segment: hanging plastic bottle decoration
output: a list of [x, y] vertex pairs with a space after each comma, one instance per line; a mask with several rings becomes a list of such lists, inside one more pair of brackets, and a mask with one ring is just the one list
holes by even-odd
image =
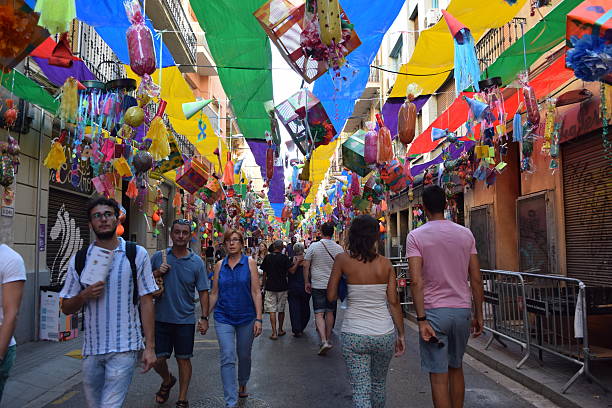
[[520, 83], [522, 87], [522, 91], [527, 112], [527, 119], [532, 129], [536, 130], [540, 122], [540, 115], [537, 100], [535, 93], [533, 89], [529, 84], [528, 72], [523, 71], [519, 74], [518, 78]]
[[273, 178], [274, 174], [274, 149], [272, 145], [272, 141], [268, 140], [267, 144], [266, 155], [266, 178], [268, 182]]
[[40, 16], [38, 24], [48, 30], [51, 35], [60, 34], [69, 30], [71, 21], [76, 18], [76, 11], [75, 0], [37, 0], [34, 12], [40, 13]]
[[393, 152], [391, 134], [389, 129], [385, 125], [381, 114], [376, 114], [376, 118], [379, 126], [378, 136], [377, 159], [377, 164], [381, 165], [389, 161], [393, 160], [394, 156]]
[[552, 137], [554, 131], [556, 115], [556, 108], [555, 104], [556, 102], [556, 98], [549, 98], [546, 103], [546, 116], [544, 134], [544, 141], [542, 147], [542, 152], [546, 154], [549, 153], [551, 147]]
[[5, 103], [7, 108], [3, 116], [4, 118], [5, 126], [8, 128], [13, 127], [17, 119], [18, 113], [17, 109], [14, 106], [14, 100], [12, 99], [6, 99]]
[[412, 101], [422, 93], [422, 89], [415, 83], [410, 83], [407, 88], [407, 96], [398, 113], [398, 136], [401, 142], [406, 145], [412, 142], [415, 136], [416, 122], [417, 110], [416, 106]]
[[378, 152], [378, 135], [375, 129], [376, 125], [372, 122], [366, 122], [366, 127], [368, 130], [365, 136], [364, 143], [365, 143], [364, 150], [364, 159], [366, 164], [371, 165], [376, 164], [377, 160]]
[[146, 25], [140, 4], [137, 0], [125, 0], [124, 5], [127, 16], [131, 24], [126, 33], [131, 68], [137, 75], [142, 76], [146, 74], [150, 75], [156, 70], [156, 62], [155, 51], [153, 43], [152, 33]]
[[558, 122], [554, 124], [554, 129], [553, 131], [551, 144], [549, 152], [551, 159], [549, 167], [552, 171], [558, 168], [559, 146], [559, 133], [561, 126], [562, 122]]
[[478, 60], [475, 49], [474, 39], [470, 31], [466, 26], [445, 10], [442, 10], [442, 13], [451, 33], [453, 37], [455, 47], [454, 58], [455, 70], [454, 68], [455, 88], [456, 95], [472, 85], [476, 91], [480, 91], [478, 82], [481, 74]]

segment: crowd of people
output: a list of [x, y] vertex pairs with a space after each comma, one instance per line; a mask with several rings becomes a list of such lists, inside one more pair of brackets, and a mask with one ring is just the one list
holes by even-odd
[[[404, 322], [398, 296], [396, 274], [390, 261], [379, 253], [379, 221], [368, 215], [357, 216], [350, 226], [344, 247], [334, 240], [334, 224], [327, 222], [320, 225], [320, 237], [307, 246], [293, 237], [287, 246], [280, 240], [249, 248], [241, 230], [228, 230], [215, 248], [210, 240], [200, 257], [190, 249], [192, 221], [181, 219], [173, 221], [170, 231], [172, 246], [157, 252], [150, 258], [145, 248], [124, 240], [116, 234], [120, 206], [113, 199], [97, 198], [90, 203], [87, 213], [96, 240], [70, 260], [65, 282], [60, 294], [62, 311], [67, 315], [83, 311], [85, 329], [82, 370], [84, 393], [89, 407], [122, 407], [139, 359], [144, 373], [153, 368], [162, 379], [155, 401], [161, 404], [168, 402], [171, 389], [178, 383], [179, 391], [176, 408], [188, 407], [188, 390], [191, 378], [195, 333], [206, 334], [212, 317], [220, 351], [220, 373], [226, 407], [237, 407], [240, 399], [248, 397], [247, 386], [251, 372], [252, 341], [262, 333], [263, 313], [269, 313], [271, 328], [269, 339], [274, 341], [285, 335], [285, 318], [288, 307], [292, 336], [302, 337], [311, 317], [311, 298], [315, 325], [320, 343], [315, 353], [325, 357], [339, 340], [353, 394], [353, 406], [357, 408], [384, 407], [387, 375], [392, 356], [401, 357], [406, 349]], [[463, 407], [464, 387], [462, 359], [470, 331], [477, 337], [483, 330], [483, 291], [474, 239], [469, 230], [443, 218], [447, 200], [444, 191], [435, 185], [423, 191], [423, 203], [428, 222], [408, 235], [406, 248], [418, 325], [421, 366], [429, 375], [435, 408]], [[15, 356], [14, 330], [25, 276], [23, 262], [17, 253], [2, 244], [0, 251], [6, 262], [0, 269], [0, 396]], [[100, 249], [113, 257], [107, 276], [92, 284], [83, 284], [82, 277], [92, 273]], [[344, 299], [346, 305], [339, 337], [334, 334], [338, 298]], [[179, 373], [171, 373], [166, 361], [174, 354]], [[197, 317], [193, 293], [198, 293], [201, 315]]]

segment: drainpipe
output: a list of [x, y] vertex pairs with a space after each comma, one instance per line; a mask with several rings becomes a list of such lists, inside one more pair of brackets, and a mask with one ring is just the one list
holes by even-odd
[[[34, 289], [35, 293], [34, 300], [34, 339], [36, 342], [39, 338], [39, 326], [40, 292], [39, 288], [40, 286], [40, 254], [41, 256], [39, 239], [40, 234], [41, 204], [41, 191], [42, 177], [41, 173], [42, 169], [42, 143], [44, 135], [44, 124], [45, 114], [43, 109], [41, 107], [41, 115], [39, 132], [38, 151], [38, 171], [36, 197], [36, 219], [35, 223], [37, 233], [35, 243], [35, 245]], [[46, 241], [46, 226], [45, 228], [45, 243]]]

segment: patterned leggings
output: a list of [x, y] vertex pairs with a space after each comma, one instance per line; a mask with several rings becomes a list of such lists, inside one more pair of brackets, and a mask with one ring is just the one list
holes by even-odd
[[386, 388], [386, 378], [391, 358], [394, 353], [395, 333], [377, 336], [361, 335], [342, 332], [342, 349], [349, 376], [353, 394], [353, 408], [385, 408]]

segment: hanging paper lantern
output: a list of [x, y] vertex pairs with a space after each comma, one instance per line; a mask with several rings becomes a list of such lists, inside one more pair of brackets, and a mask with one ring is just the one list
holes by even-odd
[[131, 24], [126, 33], [131, 68], [137, 75], [142, 76], [146, 74], [150, 75], [156, 70], [155, 55], [155, 51], [151, 32], [147, 26], [138, 0], [126, 0], [124, 4], [127, 16]]
[[441, 11], [452, 35], [454, 40], [454, 69], [455, 87], [456, 95], [472, 85], [476, 91], [480, 91], [478, 82], [480, 78], [480, 71], [479, 62], [476, 53], [474, 39], [470, 31], [466, 26], [445, 10]]
[[14, 126], [15, 123], [17, 119], [18, 112], [14, 106], [14, 101], [11, 99], [6, 99], [6, 101], [5, 101], [7, 109], [3, 115], [5, 123], [5, 126], [10, 128], [10, 127]]

